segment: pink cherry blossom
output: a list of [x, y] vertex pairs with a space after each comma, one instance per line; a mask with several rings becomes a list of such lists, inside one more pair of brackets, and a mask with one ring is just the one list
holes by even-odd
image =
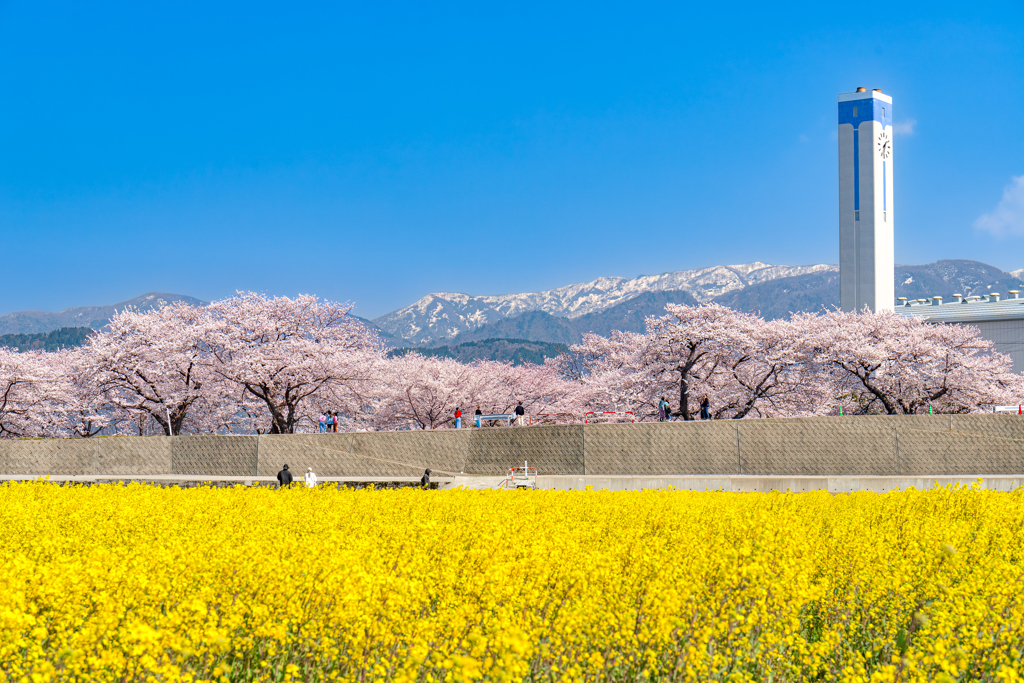
[[508, 414], [521, 402], [527, 414], [583, 414], [588, 411], [630, 411], [640, 420], [658, 420], [658, 402], [666, 396], [674, 418], [698, 419], [702, 397], [707, 397], [713, 419], [845, 414], [959, 413], [988, 411], [996, 404], [1013, 404], [1024, 398], [1024, 378], [971, 326], [935, 325], [889, 313], [796, 314], [788, 320], [767, 321], [720, 306], [667, 306], [664, 315], [648, 318], [644, 333], [614, 332], [607, 337], [590, 334], [560, 357], [536, 366], [483, 360], [468, 364], [416, 354], [388, 359], [377, 336], [350, 314], [352, 307], [302, 295], [294, 299], [242, 293], [204, 308], [175, 304], [144, 313], [125, 310], [80, 348], [50, 353], [0, 350], [0, 438], [113, 434], [290, 433], [315, 428], [320, 412], [338, 412], [341, 431], [435, 429], [453, 426], [456, 407], [464, 412], [463, 426], [471, 426], [477, 405], [486, 414]]
[[291, 433], [317, 398], [331, 400], [348, 413], [358, 412], [373, 399], [370, 389], [375, 386], [375, 376], [383, 359], [383, 348], [374, 333], [350, 315], [351, 305], [320, 301], [312, 296], [270, 298], [254, 293], [241, 293], [234, 297], [213, 303], [207, 309], [213, 323], [205, 342], [210, 351], [213, 372], [226, 382], [235, 385], [246, 396], [263, 404], [269, 419], [268, 433]]

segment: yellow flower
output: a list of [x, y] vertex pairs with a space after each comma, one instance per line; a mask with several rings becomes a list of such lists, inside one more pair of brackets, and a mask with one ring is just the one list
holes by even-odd
[[0, 523], [8, 533], [0, 550], [0, 659], [7, 680], [113, 681], [414, 680], [451, 681], [590, 680], [774, 680], [921, 681], [952, 677], [1018, 682], [1024, 608], [1017, 596], [1024, 574], [1024, 494], [955, 487], [877, 495], [692, 493], [677, 491], [613, 492], [541, 492], [526, 496], [464, 489], [426, 497], [416, 490], [270, 490], [242, 488], [65, 487], [35, 482], [0, 486]]

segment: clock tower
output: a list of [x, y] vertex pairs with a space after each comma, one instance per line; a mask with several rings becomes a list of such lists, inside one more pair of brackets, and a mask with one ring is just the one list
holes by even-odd
[[894, 244], [892, 114], [892, 99], [877, 89], [872, 91], [860, 86], [855, 92], [839, 95], [838, 104], [840, 265], [840, 306], [843, 311], [861, 311], [866, 306], [873, 311], [892, 311], [894, 307]]

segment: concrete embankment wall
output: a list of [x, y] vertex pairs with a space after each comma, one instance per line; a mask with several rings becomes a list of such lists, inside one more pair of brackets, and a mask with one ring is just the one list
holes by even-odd
[[418, 476], [427, 466], [439, 474], [498, 475], [527, 459], [542, 475], [641, 476], [676, 475], [911, 476], [927, 475], [1024, 474], [1024, 417], [1008, 415], [830, 417], [726, 421], [551, 426], [375, 433], [248, 436], [120, 437], [101, 438], [0, 440], [0, 475], [124, 475], [273, 476], [286, 462], [297, 472], [310, 465], [323, 477], [365, 476], [378, 477]]

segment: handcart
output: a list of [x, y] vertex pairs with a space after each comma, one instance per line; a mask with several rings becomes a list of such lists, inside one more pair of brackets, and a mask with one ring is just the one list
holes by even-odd
[[521, 489], [534, 490], [537, 488], [537, 468], [528, 466], [528, 461], [524, 461], [524, 466], [509, 468], [506, 473], [505, 490], [517, 490]]

